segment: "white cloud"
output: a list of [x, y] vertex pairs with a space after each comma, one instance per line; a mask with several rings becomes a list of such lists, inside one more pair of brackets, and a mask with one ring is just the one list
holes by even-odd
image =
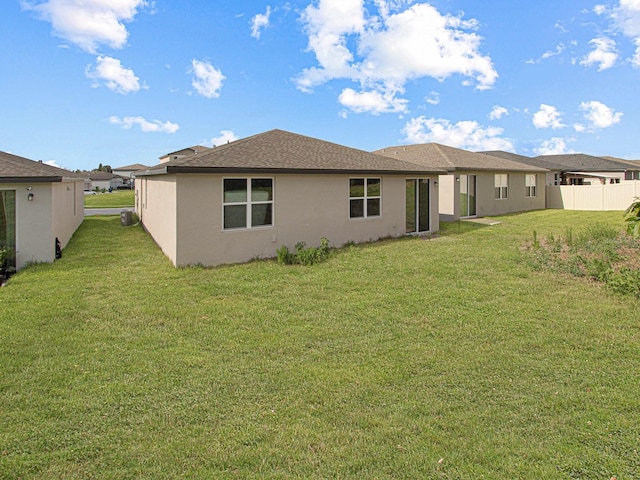
[[593, 10], [594, 13], [599, 16], [605, 13], [606, 11], [606, 6], [604, 5], [596, 5]]
[[408, 100], [396, 98], [395, 91], [378, 90], [357, 92], [349, 87], [343, 90], [338, 99], [341, 104], [354, 112], [359, 113], [369, 112], [375, 115], [382, 113], [393, 113], [398, 112], [402, 113], [407, 111], [406, 105]]
[[117, 116], [112, 116], [108, 119], [111, 124], [118, 125], [125, 129], [131, 129], [134, 125], [138, 125], [142, 132], [149, 133], [149, 132], [170, 133], [174, 133], [179, 130], [179, 125], [168, 121], [164, 122], [157, 120], [149, 121], [140, 116], [134, 117], [127, 117], [121, 118]]
[[576, 132], [580, 133], [585, 131], [586, 129], [585, 125], [581, 124], [574, 124], [574, 126], [573, 127]]
[[514, 151], [514, 146], [511, 140], [499, 137], [503, 132], [503, 128], [491, 127], [486, 128], [474, 121], [461, 121], [452, 125], [447, 119], [428, 118], [421, 116], [410, 120], [403, 129], [406, 141], [412, 143], [428, 143], [433, 142], [474, 151], [491, 150], [497, 150]]
[[555, 137], [551, 139], [543, 141], [540, 147], [534, 149], [534, 152], [540, 155], [557, 155], [571, 153], [576, 153], [568, 147], [565, 139], [560, 137]]
[[617, 112], [613, 109], [602, 103], [597, 101], [591, 101], [587, 102], [582, 102], [579, 109], [585, 112], [584, 116], [588, 121], [591, 128], [600, 129], [607, 128], [621, 121], [623, 114], [622, 112]]
[[254, 16], [251, 20], [251, 35], [253, 38], [260, 39], [261, 31], [269, 26], [270, 21], [271, 7], [268, 5], [265, 14], [258, 14]]
[[48, 161], [43, 162], [44, 164], [59, 168], [65, 168], [57, 164], [55, 160], [50, 160]]
[[543, 54], [541, 58], [544, 59], [550, 58], [554, 56], [559, 55], [566, 49], [566, 47], [563, 43], [559, 43], [561, 44], [557, 45], [555, 51], [548, 51]]
[[596, 48], [580, 61], [580, 65], [589, 66], [598, 65], [598, 71], [602, 71], [614, 66], [617, 59], [618, 59], [618, 55], [616, 47], [616, 42], [609, 38], [604, 37], [600, 38], [592, 39], [589, 43]]
[[425, 102], [431, 105], [438, 105], [440, 102], [440, 97], [439, 93], [435, 91], [431, 91], [429, 95], [431, 96], [425, 97]]
[[556, 107], [544, 104], [540, 104], [540, 110], [533, 115], [533, 125], [537, 128], [548, 128], [557, 129], [565, 127], [561, 119], [561, 113], [557, 111]]
[[[494, 84], [498, 76], [490, 57], [480, 54], [481, 37], [476, 33], [479, 24], [474, 20], [463, 20], [461, 16], [443, 15], [430, 4], [422, 3], [409, 6], [411, 0], [374, 0], [378, 15], [364, 7], [364, 0], [320, 0], [304, 9], [301, 19], [308, 38], [308, 50], [315, 54], [318, 66], [304, 69], [295, 80], [298, 89], [309, 93], [317, 86], [334, 79], [346, 79], [359, 83], [363, 94], [377, 93], [388, 100], [387, 105], [381, 110], [396, 112], [399, 102], [406, 104], [405, 100], [395, 97], [404, 92], [404, 84], [411, 79], [430, 77], [442, 81], [454, 74], [464, 77], [464, 83], [475, 84], [477, 89], [488, 89]], [[380, 113], [381, 109], [376, 103], [371, 110], [363, 109], [361, 103], [356, 103], [360, 111]], [[353, 99], [352, 90], [347, 94]]]
[[504, 116], [509, 114], [509, 111], [504, 107], [497, 105], [493, 107], [493, 108], [488, 117], [492, 120], [496, 120], [500, 119]]
[[107, 88], [118, 93], [125, 94], [132, 92], [136, 92], [140, 90], [140, 85], [139, 78], [134, 74], [133, 70], [123, 67], [120, 60], [106, 56], [97, 56], [95, 69], [92, 64], [88, 66], [85, 72], [87, 77], [94, 80], [93, 87], [98, 87], [103, 83]]
[[632, 40], [636, 48], [635, 53], [631, 60], [633, 65], [640, 68], [640, 1], [636, 0], [620, 0], [619, 4], [611, 11], [611, 17], [616, 27], [626, 36]]
[[239, 139], [232, 130], [222, 130], [220, 132], [220, 136], [212, 138], [211, 140], [205, 143], [205, 145], [212, 147], [224, 145], [224, 144], [235, 141]]
[[22, 9], [33, 11], [43, 20], [51, 23], [54, 34], [70, 42], [91, 53], [96, 53], [97, 45], [106, 45], [111, 48], [118, 49], [122, 48], [127, 44], [128, 32], [123, 22], [132, 22], [139, 9], [151, 5], [147, 0], [47, 0], [36, 3], [32, 0], [21, 0]]
[[195, 77], [192, 81], [192, 85], [195, 89], [197, 93], [207, 98], [217, 98], [219, 97], [223, 82], [226, 78], [221, 71], [216, 69], [208, 62], [193, 59], [192, 62], [192, 69], [191, 71]]

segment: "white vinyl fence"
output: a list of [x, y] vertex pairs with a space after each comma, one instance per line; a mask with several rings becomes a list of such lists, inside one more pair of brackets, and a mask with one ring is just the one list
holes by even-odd
[[633, 201], [635, 197], [640, 197], [640, 181], [624, 181], [618, 184], [590, 185], [555, 186], [546, 186], [546, 208], [556, 209], [602, 211], [613, 210], [626, 210]]

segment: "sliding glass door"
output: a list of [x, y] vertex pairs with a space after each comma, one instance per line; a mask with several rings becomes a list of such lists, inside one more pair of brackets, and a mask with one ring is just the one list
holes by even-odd
[[428, 179], [408, 179], [406, 182], [406, 233], [428, 232], [430, 228], [430, 208], [429, 204], [430, 186]]
[[8, 266], [15, 266], [16, 231], [15, 197], [15, 191], [11, 190], [0, 191], [0, 248], [5, 247], [10, 248], [13, 252], [10, 259], [6, 262]]
[[477, 216], [476, 209], [476, 175], [460, 175], [459, 179], [460, 187], [460, 218], [469, 217]]

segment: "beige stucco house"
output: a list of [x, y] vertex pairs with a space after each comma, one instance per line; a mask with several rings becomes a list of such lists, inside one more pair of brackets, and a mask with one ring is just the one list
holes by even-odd
[[462, 218], [492, 216], [545, 208], [545, 190], [544, 186], [546, 169], [532, 166], [493, 156], [468, 151], [435, 143], [387, 147], [373, 152], [392, 158], [410, 162], [428, 169], [443, 169], [447, 174], [439, 176], [439, 196], [440, 220], [445, 221], [456, 221]]
[[128, 179], [126, 179], [121, 176], [114, 173], [101, 171], [95, 171], [90, 172], [89, 177], [91, 184], [91, 190], [97, 189], [102, 190], [113, 190], [117, 189], [125, 184], [125, 179], [128, 183]]
[[544, 155], [531, 158], [501, 151], [490, 151], [482, 153], [508, 159], [518, 162], [548, 169], [546, 185], [550, 186], [567, 185], [592, 185], [617, 184], [626, 181], [640, 180], [640, 164], [614, 157], [598, 157], [579, 153], [552, 155]]
[[136, 176], [136, 210], [145, 228], [172, 262], [176, 265], [202, 264], [207, 266], [248, 261], [252, 259], [274, 257], [278, 248], [284, 245], [292, 249], [300, 241], [314, 247], [325, 236], [333, 246], [422, 232], [435, 232], [439, 230], [438, 205], [438, 175], [445, 172], [398, 160], [392, 160], [375, 154], [280, 130], [272, 130], [199, 153], [170, 160]]
[[7, 246], [14, 249], [15, 253], [12, 265], [19, 269], [30, 262], [52, 262], [56, 257], [56, 239], [60, 248], [64, 248], [84, 218], [83, 178], [72, 172], [4, 152], [0, 152], [0, 246]]
[[134, 178], [137, 172], [146, 171], [150, 167], [142, 164], [133, 164], [129, 165], [115, 168], [112, 169], [112, 173], [119, 176], [130, 180]]

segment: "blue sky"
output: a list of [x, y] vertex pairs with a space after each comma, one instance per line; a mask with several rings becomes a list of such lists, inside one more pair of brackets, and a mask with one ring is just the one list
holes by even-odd
[[0, 150], [72, 169], [91, 169], [102, 163], [115, 167], [138, 163], [155, 165], [161, 155], [192, 145], [212, 145], [278, 128], [366, 150], [411, 143], [436, 142], [471, 150], [506, 150], [525, 155], [578, 152], [640, 160], [640, 0], [586, 1], [441, 0], [428, 2], [405, 0], [294, 0], [286, 2], [245, 0], [227, 1], [203, 0], [5, 0], [0, 8], [1, 76]]

